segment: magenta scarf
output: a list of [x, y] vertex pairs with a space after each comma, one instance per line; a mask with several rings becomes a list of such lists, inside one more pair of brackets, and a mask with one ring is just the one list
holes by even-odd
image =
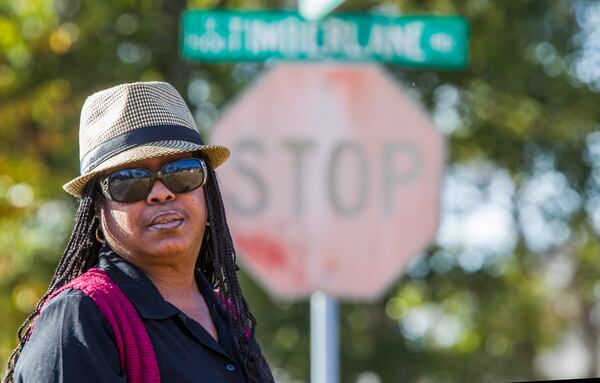
[[[160, 375], [153, 347], [139, 315], [128, 298], [106, 272], [98, 268], [92, 268], [87, 271], [64, 286], [58, 289], [49, 296], [44, 305], [64, 290], [73, 289], [81, 291], [90, 297], [103, 315], [108, 321], [115, 335], [115, 339], [119, 352], [121, 369], [126, 371], [128, 383], [160, 383]], [[30, 329], [32, 332], [35, 320]]]

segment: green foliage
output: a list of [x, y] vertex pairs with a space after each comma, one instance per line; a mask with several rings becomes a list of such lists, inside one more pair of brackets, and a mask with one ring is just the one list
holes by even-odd
[[[412, 262], [408, 272], [378, 303], [341, 305], [342, 382], [490, 382], [555, 377], [544, 362], [550, 350], [557, 350], [568, 334], [577, 334], [591, 360], [578, 373], [580, 377], [597, 374], [599, 346], [596, 334], [600, 323], [600, 270], [598, 236], [600, 224], [600, 149], [591, 148], [600, 117], [597, 79], [583, 79], [576, 68], [585, 44], [581, 9], [594, 10], [592, 2], [467, 0], [405, 1], [347, 0], [341, 10], [400, 12], [404, 14], [460, 14], [471, 23], [470, 67], [463, 72], [387, 68], [434, 116], [443, 110], [445, 100], [456, 99], [449, 110], [457, 115], [456, 124], [444, 125], [453, 114], [440, 114], [448, 142], [449, 177], [464, 177], [484, 201], [500, 189], [494, 182], [508, 182], [506, 206], [514, 226], [502, 249], [438, 242]], [[0, 360], [6, 360], [16, 342], [15, 331], [45, 290], [72, 224], [74, 201], [63, 192], [60, 186], [78, 173], [77, 136], [78, 115], [85, 96], [117, 83], [145, 80], [167, 80], [187, 97], [200, 127], [207, 132], [225, 105], [261, 73], [262, 63], [209, 64], [185, 62], [178, 54], [178, 15], [186, 7], [290, 8], [294, 2], [198, 0], [113, 0], [94, 2], [88, 0], [24, 1], [0, 0], [0, 286], [2, 321], [0, 329]], [[258, 337], [281, 382], [309, 379], [309, 304], [275, 302], [242, 272], [242, 283], [259, 323]], [[471, 193], [456, 196], [463, 213], [475, 208]], [[536, 232], [537, 217], [549, 224]], [[540, 245], [541, 233], [551, 238]], [[205, 89], [200, 98], [193, 89]]]

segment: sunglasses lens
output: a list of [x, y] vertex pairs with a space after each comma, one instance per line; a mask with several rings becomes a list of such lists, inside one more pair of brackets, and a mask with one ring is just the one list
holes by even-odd
[[108, 188], [110, 195], [115, 201], [122, 202], [131, 202], [143, 199], [147, 196], [149, 190], [151, 175], [146, 169], [124, 169], [115, 172], [110, 175], [108, 179]]
[[165, 165], [161, 170], [163, 183], [173, 192], [176, 193], [184, 193], [195, 189], [199, 187], [204, 183], [205, 175], [202, 163], [197, 159], [192, 158], [188, 159], [184, 159]]
[[[142, 168], [132, 168], [119, 170], [112, 173], [106, 178], [104, 186], [108, 189], [108, 193], [111, 199], [120, 202], [133, 202], [145, 199], [150, 191], [151, 187], [151, 183], [154, 178], [150, 171]], [[206, 176], [205, 165], [200, 159], [194, 158], [187, 158], [164, 165], [158, 174], [160, 174], [159, 178], [172, 193], [183, 193], [196, 189], [204, 184]]]

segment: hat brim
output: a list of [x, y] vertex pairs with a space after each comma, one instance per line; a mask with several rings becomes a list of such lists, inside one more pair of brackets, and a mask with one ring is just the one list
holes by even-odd
[[98, 174], [111, 170], [130, 163], [146, 159], [161, 157], [174, 154], [189, 153], [199, 151], [206, 155], [212, 167], [216, 168], [222, 164], [230, 155], [229, 149], [223, 146], [215, 145], [200, 145], [188, 142], [180, 141], [161, 141], [140, 145], [120, 153], [107, 160], [91, 171], [78, 177], [63, 185], [63, 189], [70, 194], [76, 197], [81, 197], [84, 188], [87, 183]]

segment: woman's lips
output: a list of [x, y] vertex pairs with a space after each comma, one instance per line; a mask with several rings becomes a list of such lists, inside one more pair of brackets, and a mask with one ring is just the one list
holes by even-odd
[[167, 230], [174, 229], [178, 227], [183, 224], [184, 220], [180, 214], [176, 212], [165, 212], [159, 214], [152, 219], [148, 227], [155, 230]]
[[165, 223], [154, 224], [149, 226], [150, 229], [161, 230], [165, 230], [174, 229], [178, 227], [182, 224], [183, 224], [183, 220], [181, 219], [177, 219], [179, 220], [176, 220]]

